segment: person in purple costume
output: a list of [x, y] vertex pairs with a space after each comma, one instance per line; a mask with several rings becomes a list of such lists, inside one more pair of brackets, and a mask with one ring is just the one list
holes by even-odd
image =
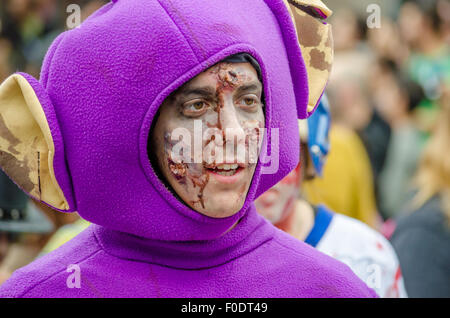
[[39, 81], [24, 73], [15, 73], [0, 86], [0, 167], [29, 195], [62, 212], [76, 211], [93, 224], [65, 245], [16, 271], [0, 289], [0, 297], [265, 297], [376, 297], [376, 293], [358, 279], [347, 266], [323, 254], [274, 227], [256, 212], [253, 201], [296, 167], [299, 157], [297, 118], [307, 118], [314, 109], [308, 109], [308, 76], [288, 6], [282, 0], [170, 1], [115, 0], [104, 6], [77, 28], [63, 33], [54, 41], [46, 56]]

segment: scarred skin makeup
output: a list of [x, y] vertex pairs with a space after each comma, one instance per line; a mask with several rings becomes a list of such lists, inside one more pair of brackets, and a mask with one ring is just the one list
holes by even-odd
[[261, 195], [255, 202], [256, 207], [258, 212], [266, 218], [273, 224], [279, 223], [285, 220], [293, 211], [298, 196], [301, 170], [300, 171], [300, 163], [295, 169], [290, 172], [287, 176], [278, 183]]
[[314, 225], [314, 211], [311, 205], [299, 195], [299, 192], [303, 181], [314, 176], [315, 171], [309, 156], [307, 144], [301, 143], [300, 161], [296, 168], [290, 172], [287, 176], [256, 199], [255, 204], [258, 213], [267, 219], [278, 228], [288, 233], [301, 240], [304, 240]]
[[217, 218], [229, 217], [239, 211], [243, 206], [256, 166], [265, 125], [264, 108], [262, 101], [263, 88], [256, 71], [250, 63], [232, 63], [222, 62], [201, 73], [178, 89], [164, 101], [159, 110], [159, 116], [151, 134], [151, 140], [161, 174], [176, 193], [189, 207], [203, 214]]

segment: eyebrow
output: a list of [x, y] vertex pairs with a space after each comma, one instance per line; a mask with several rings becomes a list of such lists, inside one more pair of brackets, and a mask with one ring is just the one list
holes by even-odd
[[[211, 99], [215, 98], [216, 92], [215, 88], [210, 86], [196, 87], [189, 88], [189, 86], [181, 89], [176, 95], [184, 97], [191, 95], [199, 95]], [[247, 92], [252, 91], [262, 91], [262, 83], [255, 81], [248, 83], [238, 87], [235, 93], [237, 95]]]
[[236, 94], [240, 94], [251, 91], [261, 91], [262, 93], [262, 86], [260, 82], [255, 82], [257, 81], [246, 84], [245, 84], [237, 88], [236, 93]]
[[184, 97], [190, 95], [199, 95], [207, 97], [214, 97], [215, 95], [215, 90], [213, 87], [207, 86], [203, 86], [205, 87], [197, 87], [191, 88], [187, 87], [182, 89], [177, 95], [179, 96], [183, 96]]

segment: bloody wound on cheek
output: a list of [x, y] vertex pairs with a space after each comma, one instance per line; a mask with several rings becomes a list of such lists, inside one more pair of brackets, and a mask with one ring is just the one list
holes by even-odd
[[202, 208], [205, 208], [203, 194], [205, 188], [209, 180], [209, 175], [205, 174], [198, 176], [199, 172], [196, 164], [176, 163], [173, 160], [171, 156], [173, 147], [177, 142], [172, 141], [170, 132], [165, 132], [164, 137], [165, 145], [165, 149], [167, 157], [167, 163], [170, 171], [177, 181], [181, 184], [186, 186], [186, 178], [190, 179], [192, 183], [194, 188], [199, 187], [199, 193], [197, 194], [198, 200], [196, 201], [191, 201], [191, 205], [201, 204]]
[[175, 163], [172, 158], [172, 149], [176, 142], [172, 141], [170, 132], [165, 132], [164, 135], [164, 145], [167, 157], [167, 162], [169, 169], [176, 179], [178, 181], [181, 183], [185, 182], [184, 178], [186, 177], [186, 170], [187, 172], [186, 164], [182, 163]]
[[203, 209], [205, 208], [204, 201], [203, 193], [205, 188], [209, 181], [209, 174], [203, 174], [202, 176], [198, 178], [194, 177], [191, 176], [191, 179], [195, 188], [197, 185], [199, 187], [198, 200], [196, 201], [191, 201], [191, 204], [194, 205], [198, 203], [200, 203]]

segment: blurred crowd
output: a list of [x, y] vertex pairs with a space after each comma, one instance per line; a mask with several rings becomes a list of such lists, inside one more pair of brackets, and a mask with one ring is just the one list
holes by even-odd
[[[343, 8], [335, 12], [331, 20], [333, 28], [335, 55], [332, 76], [327, 90], [332, 108], [334, 123], [357, 133], [363, 144], [369, 159], [372, 177], [361, 172], [365, 182], [373, 178], [373, 189], [366, 190], [375, 193], [373, 203], [382, 220], [389, 219], [401, 212], [409, 198], [412, 188], [411, 179], [416, 171], [419, 158], [439, 115], [446, 87], [450, 84], [450, 3], [446, 1], [403, 1], [399, 6], [392, 18], [381, 10], [380, 27], [368, 27], [366, 22], [369, 12], [359, 16], [349, 8]], [[354, 206], [336, 210], [354, 211]], [[364, 213], [355, 211], [353, 215], [359, 218], [358, 213]], [[369, 224], [373, 224], [373, 220], [366, 220]]]
[[[398, 255], [409, 296], [426, 295], [450, 297], [449, 289], [431, 291], [427, 294], [412, 293], [414, 283], [412, 277], [431, 270], [434, 280], [442, 279], [450, 285], [450, 134], [450, 2], [446, 0], [416, 1], [399, 1], [390, 1], [389, 11], [380, 3], [381, 12], [379, 26], [368, 26], [367, 19], [371, 13], [364, 10], [355, 10], [351, 2], [334, 3], [324, 1], [334, 12], [330, 20], [333, 30], [335, 54], [333, 68], [327, 91], [332, 113], [332, 124], [330, 132], [330, 152], [322, 177], [305, 182], [304, 189], [309, 201], [325, 204], [336, 212], [346, 214], [364, 222], [390, 239]], [[0, 81], [19, 69], [38, 78], [42, 61], [49, 46], [58, 34], [67, 29], [66, 21], [70, 13], [66, 10], [69, 4], [78, 4], [81, 8], [81, 21], [108, 1], [99, 0], [1, 0], [0, 5]], [[16, 269], [25, 265], [39, 255], [54, 248], [80, 231], [87, 225], [76, 216], [57, 213], [38, 203], [29, 201], [3, 174], [0, 180], [0, 283]], [[62, 228], [67, 231], [55, 239], [54, 233]], [[429, 259], [428, 265], [417, 261], [425, 258]], [[428, 239], [433, 246], [424, 244]]]
[[388, 9], [386, 2], [379, 1], [381, 12], [379, 27], [369, 27], [370, 10], [354, 10], [353, 5], [333, 7], [334, 3], [327, 3], [334, 11], [332, 21], [335, 53], [332, 73], [327, 90], [332, 112], [332, 126], [330, 132], [330, 152], [324, 169], [323, 178], [315, 178], [304, 185], [307, 198], [315, 204], [324, 203], [334, 210], [365, 222], [390, 240], [398, 256], [409, 297], [450, 297], [450, 90], [450, 2], [445, 0], [419, 1], [391, 1]]

